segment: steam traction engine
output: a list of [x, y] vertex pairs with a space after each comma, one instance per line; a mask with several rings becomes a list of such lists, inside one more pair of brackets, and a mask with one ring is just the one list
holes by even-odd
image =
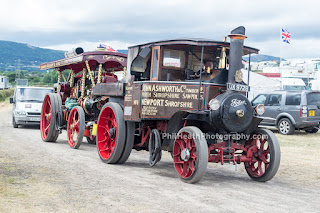
[[[244, 83], [242, 71], [242, 56], [254, 53], [259, 53], [257, 49], [244, 46], [245, 32], [244, 27], [238, 27], [231, 32], [230, 43], [205, 40], [184, 39], [159, 41], [130, 47], [128, 52], [127, 75], [121, 82], [115, 82], [105, 105], [100, 112], [97, 127], [97, 142], [98, 154], [103, 162], [116, 164], [125, 162], [128, 158], [132, 149], [141, 150], [148, 150], [150, 154], [149, 162], [152, 167], [161, 159], [161, 151], [167, 151], [171, 153], [176, 171], [182, 180], [189, 183], [199, 182], [205, 173], [208, 162], [240, 164], [242, 161], [248, 174], [255, 181], [267, 181], [273, 178], [278, 169], [280, 161], [280, 149], [278, 141], [271, 131], [258, 128], [264, 109], [264, 105], [258, 105], [254, 109], [245, 95], [249, 90], [249, 86]], [[97, 94], [93, 89], [93, 97]]]
[[[107, 101], [109, 97], [108, 90], [113, 89], [116, 82], [118, 82], [118, 77], [126, 73], [127, 55], [116, 52], [109, 52], [102, 48], [98, 48], [97, 51], [84, 53], [82, 48], [78, 48], [65, 54], [66, 58], [60, 60], [47, 63], [41, 65], [40, 70], [52, 69], [58, 72], [57, 93], [47, 94], [44, 99], [41, 115], [41, 136], [44, 141], [51, 142], [55, 142], [63, 129], [67, 129], [67, 136], [68, 142], [71, 148], [77, 149], [81, 145], [84, 135], [87, 139], [88, 143], [95, 144], [96, 140], [95, 136], [92, 132], [96, 124], [100, 110]], [[67, 78], [61, 73], [65, 70], [69, 70], [69, 74]]]

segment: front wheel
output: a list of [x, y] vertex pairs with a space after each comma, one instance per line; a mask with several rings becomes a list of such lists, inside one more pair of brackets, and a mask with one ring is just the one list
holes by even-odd
[[269, 130], [263, 129], [258, 129], [253, 132], [250, 140], [247, 141], [245, 146], [248, 150], [250, 149], [254, 150], [251, 162], [244, 162], [245, 168], [250, 178], [256, 181], [263, 182], [270, 180], [274, 177], [278, 170], [280, 163], [281, 156], [280, 147], [278, 141], [273, 132]]
[[98, 121], [97, 126], [97, 145], [98, 153], [101, 159], [104, 163], [113, 164], [117, 163], [121, 157], [124, 150], [125, 145], [126, 133], [126, 127], [125, 122], [123, 116], [123, 111], [120, 105], [116, 103], [108, 102], [110, 103], [105, 104], [100, 112]]
[[193, 126], [188, 126], [182, 128], [178, 133], [178, 135], [174, 142], [173, 153], [173, 159], [175, 168], [180, 177], [182, 181], [189, 183], [195, 183], [201, 180], [206, 172], [208, 161], [208, 147], [207, 142], [203, 135], [202, 131], [198, 128]]
[[58, 111], [58, 106], [59, 104], [54, 93], [50, 93], [45, 96], [42, 106], [40, 124], [40, 129], [42, 140], [46, 142], [54, 142], [56, 141], [59, 134], [59, 133], [56, 128], [56, 115]]
[[85, 116], [84, 112], [82, 108], [78, 106], [75, 106], [71, 111], [68, 118], [67, 127], [67, 135], [69, 146], [74, 149], [78, 149], [80, 146], [82, 142], [85, 128]]
[[14, 128], [18, 128], [18, 123], [17, 125], [14, 117], [12, 119], [12, 123]]

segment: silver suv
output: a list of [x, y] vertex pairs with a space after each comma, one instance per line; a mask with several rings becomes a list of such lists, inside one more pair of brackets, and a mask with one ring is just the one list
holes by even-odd
[[53, 92], [53, 88], [45, 87], [36, 87], [20, 86], [16, 86], [13, 98], [10, 98], [10, 103], [13, 103], [12, 123], [14, 128], [18, 128], [18, 125], [23, 125], [40, 124], [40, 119], [42, 104], [44, 98], [46, 94]]
[[288, 135], [293, 134], [295, 130], [304, 130], [308, 133], [315, 133], [319, 130], [320, 114], [320, 91], [302, 90], [304, 91], [275, 91], [270, 93], [260, 94], [251, 101], [252, 105], [255, 106], [259, 104], [265, 104], [265, 111], [261, 125], [265, 125], [276, 126], [281, 134]]

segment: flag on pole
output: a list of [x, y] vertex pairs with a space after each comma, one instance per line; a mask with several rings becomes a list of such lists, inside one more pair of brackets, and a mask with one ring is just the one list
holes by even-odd
[[290, 44], [291, 41], [290, 40], [291, 33], [289, 33], [286, 29], [282, 28], [282, 35], [281, 33], [282, 37], [282, 41], [286, 43]]
[[106, 51], [113, 52], [118, 52], [115, 50], [110, 46], [104, 44], [100, 44], [100, 46], [98, 46], [106, 49]]

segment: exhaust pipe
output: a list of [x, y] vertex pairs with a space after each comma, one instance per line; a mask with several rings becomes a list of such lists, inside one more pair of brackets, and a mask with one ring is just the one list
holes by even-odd
[[232, 30], [230, 36], [229, 34], [230, 40], [230, 45], [229, 62], [228, 81], [228, 83], [235, 83], [236, 79], [235, 78], [236, 72], [242, 68], [242, 61], [243, 49], [244, 39], [248, 37], [246, 36], [245, 35], [245, 27], [241, 26], [233, 30]]

